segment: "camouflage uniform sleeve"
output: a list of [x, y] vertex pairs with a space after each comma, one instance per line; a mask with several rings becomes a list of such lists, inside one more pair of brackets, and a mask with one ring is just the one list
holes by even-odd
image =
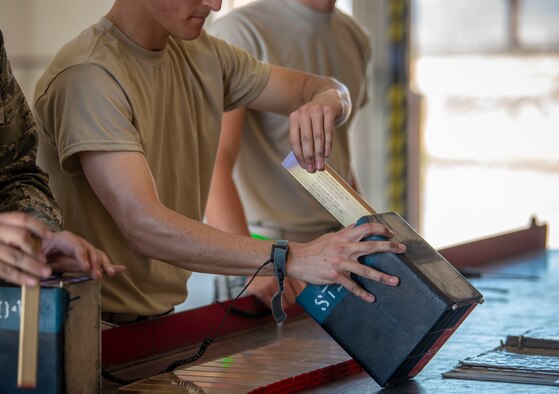
[[0, 165], [0, 211], [20, 211], [28, 213], [45, 223], [53, 230], [60, 230], [62, 220], [61, 209], [48, 185], [48, 175], [37, 166], [36, 161], [38, 138], [36, 125], [29, 107], [21, 90], [11, 71], [10, 65], [5, 50], [2, 34], [0, 30]]

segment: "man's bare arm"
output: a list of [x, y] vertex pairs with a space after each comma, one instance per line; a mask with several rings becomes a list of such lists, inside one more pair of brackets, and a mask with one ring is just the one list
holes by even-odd
[[[209, 226], [183, 216], [167, 208], [159, 201], [152, 176], [143, 154], [136, 152], [81, 152], [79, 156], [82, 167], [89, 182], [97, 196], [110, 214], [127, 241], [132, 251], [136, 254], [162, 260], [193, 271], [237, 275], [251, 275], [270, 255], [272, 242], [224, 233]], [[370, 223], [356, 227], [351, 226], [339, 232], [325, 235], [307, 244], [291, 243], [287, 265], [287, 275], [314, 284], [327, 284], [338, 283], [362, 299], [371, 301], [375, 299], [349, 277], [352, 273], [391, 285], [398, 285], [398, 279], [361, 264], [357, 260], [361, 255], [379, 252], [402, 253], [405, 249], [404, 245], [391, 241], [359, 241], [370, 233], [389, 237], [393, 236], [386, 227]], [[273, 268], [268, 266], [263, 270], [262, 275], [273, 275]]]

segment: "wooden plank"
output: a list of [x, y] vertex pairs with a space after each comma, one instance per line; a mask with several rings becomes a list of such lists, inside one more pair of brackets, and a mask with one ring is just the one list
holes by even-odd
[[[33, 286], [22, 285], [21, 290], [20, 327], [18, 358], [18, 371], [17, 386], [21, 388], [35, 388], [37, 384], [38, 342], [39, 332], [40, 284]], [[33, 247], [35, 255], [39, 255], [41, 251], [42, 243], [39, 238], [34, 237]]]
[[[165, 316], [155, 319], [109, 329], [102, 332], [102, 364], [104, 368], [108, 368], [134, 362], [156, 356], [182, 348], [200, 344], [205, 338], [214, 335], [217, 328], [226, 314], [233, 301], [226, 301]], [[274, 322], [269, 308], [252, 295], [238, 299], [220, 330], [219, 337], [257, 328]], [[294, 305], [286, 309], [288, 316], [293, 317], [304, 313], [298, 305]]]
[[326, 163], [323, 171], [318, 171], [314, 173], [310, 173], [300, 167], [292, 152], [283, 160], [282, 165], [299, 183], [338, 220], [344, 227], [353, 224], [361, 217], [376, 214], [375, 210], [338, 174]]
[[22, 286], [20, 329], [18, 363], [18, 369], [17, 386], [21, 388], [35, 388], [37, 380], [38, 333], [39, 308], [40, 296], [40, 286]]

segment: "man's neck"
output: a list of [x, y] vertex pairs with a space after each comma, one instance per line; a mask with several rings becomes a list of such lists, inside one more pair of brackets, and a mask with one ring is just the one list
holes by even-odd
[[169, 32], [162, 28], [161, 26], [144, 7], [142, 2], [135, 0], [116, 0], [111, 9], [106, 16], [112, 22], [129, 38], [137, 44], [142, 47], [149, 50], [161, 50], [165, 48], [169, 38]]

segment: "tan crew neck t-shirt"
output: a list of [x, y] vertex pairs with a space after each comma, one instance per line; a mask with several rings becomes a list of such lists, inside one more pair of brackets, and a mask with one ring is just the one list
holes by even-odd
[[102, 280], [102, 311], [150, 315], [162, 313], [183, 301], [187, 295], [186, 284], [191, 272], [157, 260], [135, 256], [128, 248], [124, 238], [86, 180], [76, 154], [83, 151], [136, 151], [144, 154], [153, 175], [161, 202], [170, 209], [195, 220], [201, 220], [204, 212], [218, 141], [222, 111], [249, 104], [259, 95], [268, 81], [270, 68], [241, 50], [203, 32], [199, 38], [189, 41], [171, 38], [163, 51], [149, 51], [133, 43], [108, 19], [103, 17], [98, 23], [87, 29], [58, 52], [35, 87], [34, 107], [41, 136], [40, 162], [50, 174], [52, 187], [63, 208], [64, 228], [74, 232], [106, 252], [114, 263], [126, 265], [125, 273]]

